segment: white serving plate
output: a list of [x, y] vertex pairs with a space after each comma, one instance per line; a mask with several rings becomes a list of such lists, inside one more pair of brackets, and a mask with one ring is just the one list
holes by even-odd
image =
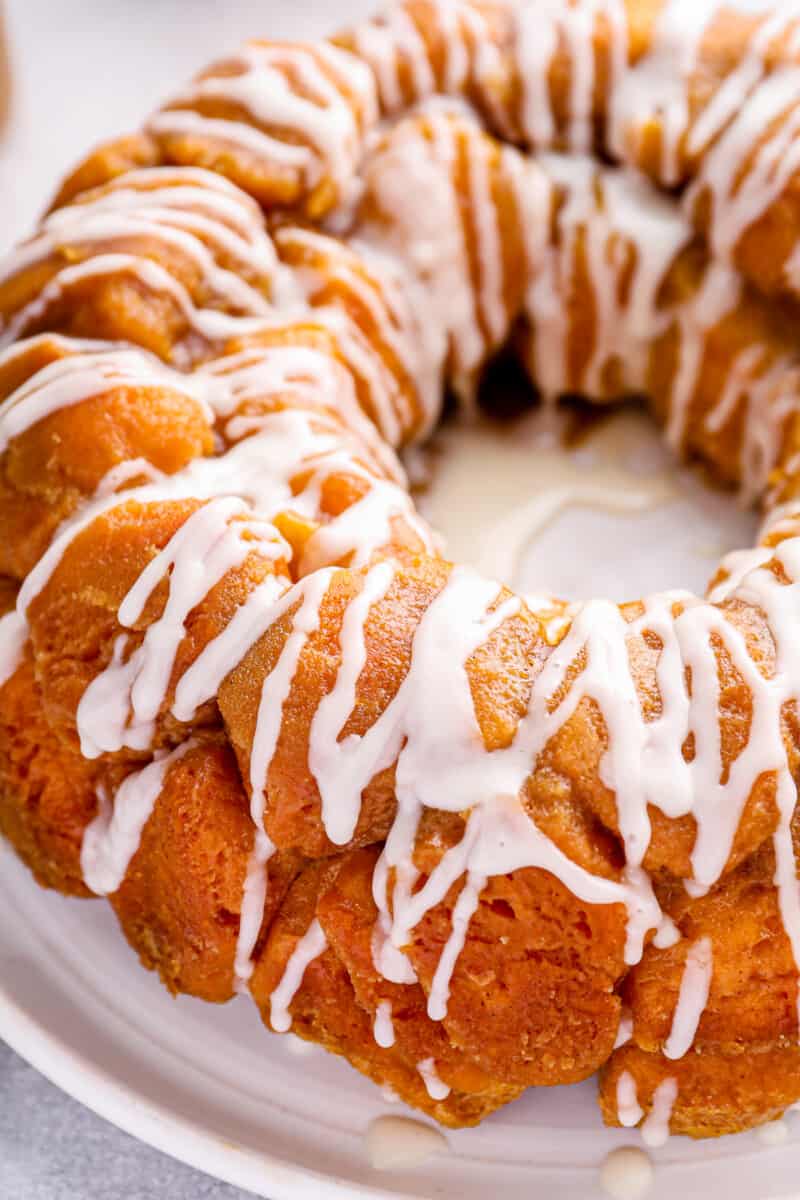
[[[317, 1200], [361, 1196], [423, 1200], [526, 1200], [558, 1194], [560, 1200], [580, 1200], [599, 1195], [598, 1166], [612, 1147], [638, 1143], [638, 1134], [602, 1130], [592, 1084], [532, 1092], [474, 1130], [448, 1134], [449, 1151], [410, 1171], [376, 1172], [364, 1152], [364, 1132], [375, 1116], [406, 1111], [388, 1106], [377, 1089], [319, 1049], [298, 1056], [295, 1041], [267, 1035], [246, 999], [217, 1008], [184, 998], [174, 1000], [134, 961], [107, 906], [70, 901], [40, 891], [6, 846], [0, 847], [0, 1036], [57, 1085], [127, 1132], [211, 1174], [273, 1200]], [[702, 587], [719, 552], [750, 539], [754, 524], [727, 499], [705, 491], [683, 471], [658, 497], [651, 484], [666, 463], [654, 438], [624, 421], [610, 427], [625, 449], [625, 462], [609, 461], [607, 440], [565, 464], [578, 490], [553, 500], [553, 456], [532, 443], [525, 457], [515, 436], [501, 438], [504, 468], [493, 467], [471, 435], [444, 438], [446, 452], [463, 466], [429, 502], [444, 517], [459, 557], [478, 559], [486, 570], [510, 565], [491, 556], [512, 537], [518, 552], [509, 572], [519, 586], [579, 595], [606, 594], [616, 598], [663, 586]], [[266, 0], [161, 0], [157, 8], [137, 0], [87, 0], [54, 9], [50, 0], [6, 0], [17, 79], [12, 126], [0, 148], [0, 174], [15, 185], [0, 190], [4, 240], [28, 228], [56, 174], [94, 140], [132, 126], [145, 110], [197, 65], [247, 34], [313, 35], [373, 7], [372, 1]], [[724, 1196], [730, 1200], [763, 1200], [800, 1194], [800, 1116], [781, 1146], [766, 1148], [753, 1134], [697, 1145], [675, 1138], [657, 1153], [652, 1200]], [[495, 523], [548, 487], [554, 518], [529, 540], [514, 521], [493, 537]], [[619, 471], [628, 472], [629, 513], [612, 496]], [[600, 471], [594, 498], [579, 483], [584, 472]], [[505, 499], [496, 512], [480, 501], [502, 487]], [[119, 48], [115, 70], [87, 70], [87, 65], [110, 62]], [[476, 486], [475, 461], [483, 473]]]

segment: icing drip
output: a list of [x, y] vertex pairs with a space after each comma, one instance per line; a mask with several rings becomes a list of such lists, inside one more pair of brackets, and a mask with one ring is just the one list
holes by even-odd
[[[149, 128], [157, 135], [183, 134], [215, 138], [259, 156], [272, 166], [298, 170], [310, 191], [327, 175], [341, 188], [349, 182], [360, 150], [360, 125], [373, 123], [375, 99], [371, 72], [354, 56], [325, 42], [314, 46], [251, 42], [230, 64], [234, 70], [220, 74], [208, 73], [184, 90], [167, 108], [150, 119]], [[223, 119], [204, 116], [192, 107], [205, 101], [219, 101], [239, 109], [245, 115], [240, 119]]]
[[23, 659], [25, 644], [27, 637], [27, 626], [25, 620], [15, 611], [11, 611], [0, 618], [0, 687], [16, 672]]
[[[319, 786], [322, 809], [322, 820], [328, 836], [334, 844], [344, 845], [352, 839], [357, 824], [359, 807], [358, 801], [349, 806], [341, 801], [347, 794], [351, 770], [347, 747], [355, 744], [347, 738], [339, 739], [342, 729], [341, 714], [350, 712], [354, 708], [358, 678], [366, 662], [365, 628], [370, 608], [387, 594], [396, 571], [392, 563], [382, 561], [368, 573], [358, 597], [348, 607], [341, 630], [342, 662], [333, 690], [320, 701], [311, 726], [309, 742], [309, 766]], [[357, 746], [358, 738], [351, 734]]]
[[154, 591], [163, 580], [168, 579], [169, 593], [162, 615], [149, 625], [141, 643], [126, 656], [130, 640], [123, 634], [117, 639], [111, 664], [98, 674], [83, 694], [77, 711], [77, 724], [83, 756], [91, 759], [126, 746], [140, 751], [149, 747], [153, 739], [154, 723], [164, 701], [178, 648], [185, 634], [185, 623], [189, 614], [228, 572], [241, 565], [255, 549], [271, 558], [285, 553], [285, 544], [271, 524], [250, 519], [234, 520], [247, 515], [247, 507], [241, 500], [220, 498], [202, 506], [186, 520], [164, 549], [153, 558], [124, 599], [117, 614], [120, 625], [134, 629]]
[[138, 849], [142, 832], [161, 792], [167, 771], [193, 747], [194, 743], [189, 740], [170, 753], [157, 751], [151, 764], [128, 776], [118, 788], [112, 802], [104, 788], [98, 791], [99, 813], [85, 830], [81, 852], [81, 867], [85, 883], [95, 894], [105, 896], [116, 892], [122, 883], [132, 860]]
[[299, 602], [292, 621], [292, 633], [286, 641], [274, 667], [266, 679], [261, 695], [250, 757], [249, 779], [252, 801], [253, 818], [258, 828], [262, 826], [263, 794], [280, 732], [284, 703], [289, 693], [300, 656], [309, 636], [319, 627], [321, 604], [326, 594], [332, 574], [331, 568], [316, 572], [290, 589], [271, 611], [271, 623]]
[[257, 825], [255, 830], [254, 845], [248, 860], [240, 916], [240, 923], [234, 959], [234, 982], [237, 992], [244, 993], [254, 970], [253, 957], [263, 922], [268, 894], [268, 863], [276, 848], [262, 828]]
[[417, 1070], [423, 1080], [427, 1092], [431, 1099], [438, 1101], [444, 1101], [449, 1095], [451, 1090], [438, 1076], [433, 1058], [429, 1058], [417, 1063]]
[[296, 945], [286, 965], [281, 980], [270, 996], [270, 1023], [276, 1032], [287, 1033], [291, 1027], [290, 1006], [302, 983], [306, 969], [312, 962], [323, 954], [327, 948], [327, 940], [318, 920], [314, 919], [306, 932]]
[[638, 1102], [636, 1082], [631, 1073], [625, 1069], [618, 1077], [616, 1090], [617, 1110], [618, 1119], [623, 1127], [629, 1128], [638, 1125], [644, 1114], [642, 1109]]
[[707, 1004], [713, 968], [712, 945], [710, 938], [704, 937], [689, 948], [670, 1034], [663, 1048], [664, 1055], [671, 1059], [678, 1059], [684, 1056], [692, 1046], [701, 1016]]
[[[547, 0], [543, 5], [518, 4], [515, 9], [516, 29], [515, 47], [517, 70], [523, 86], [522, 131], [529, 144], [536, 149], [552, 148], [559, 143], [578, 153], [584, 153], [591, 148], [594, 138], [593, 123], [595, 94], [598, 87], [593, 37], [601, 19], [609, 40], [607, 92], [613, 94], [626, 64], [627, 26], [624, 5], [618, 0], [590, 0], [577, 4], [565, 4], [557, 0]], [[561, 128], [551, 101], [550, 84], [550, 67], [559, 52], [567, 59], [570, 83], [567, 107], [566, 129]]]
[[[0, 454], [6, 451], [10, 442], [36, 424], [56, 412], [122, 387], [153, 388], [175, 388], [177, 381], [175, 375], [142, 351], [104, 348], [92, 352], [88, 351], [62, 357], [44, 367], [8, 397], [0, 410]], [[213, 420], [213, 415], [202, 394], [202, 389], [180, 380], [181, 391], [189, 391], [201, 406], [207, 419]], [[49, 339], [34, 338], [20, 344], [26, 347]], [[7, 350], [0, 358], [0, 365], [10, 356]], [[19, 346], [14, 346], [14, 352], [19, 354]]]
[[669, 1124], [673, 1108], [678, 1095], [678, 1085], [676, 1079], [671, 1077], [662, 1081], [655, 1090], [652, 1099], [651, 1108], [641, 1128], [642, 1139], [648, 1147], [656, 1148], [665, 1144], [669, 1136]]
[[387, 1049], [391, 1048], [395, 1042], [395, 1034], [392, 1022], [392, 1005], [390, 1001], [384, 1000], [379, 1003], [374, 1020], [374, 1035], [376, 1043], [381, 1047]]
[[671, 919], [665, 915], [663, 918], [659, 929], [654, 936], [653, 943], [656, 947], [661, 949], [668, 948], [677, 943], [681, 938], [680, 931]]
[[630, 1009], [623, 1005], [617, 1033], [614, 1045], [615, 1049], [626, 1044], [632, 1039], [633, 1033], [633, 1017]]

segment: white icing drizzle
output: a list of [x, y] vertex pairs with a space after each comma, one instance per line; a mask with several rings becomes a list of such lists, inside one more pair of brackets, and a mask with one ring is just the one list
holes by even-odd
[[377, 1045], [385, 1049], [391, 1048], [395, 1043], [395, 1033], [392, 1021], [392, 1003], [388, 1000], [383, 1000], [378, 1003], [374, 1021], [374, 1037]]
[[248, 860], [240, 914], [240, 922], [234, 958], [234, 984], [237, 991], [243, 994], [254, 970], [253, 956], [263, 922], [268, 894], [268, 863], [275, 850], [274, 844], [258, 824], [255, 829], [254, 845]]
[[700, 1019], [708, 1000], [713, 967], [712, 943], [710, 938], [704, 936], [691, 946], [687, 953], [678, 999], [669, 1036], [663, 1048], [664, 1055], [671, 1059], [678, 1059], [684, 1056], [692, 1046]]
[[[34, 323], [41, 321], [51, 305], [63, 300], [72, 287], [91, 279], [128, 275], [147, 290], [168, 297], [179, 310], [190, 328], [206, 340], [214, 342], [256, 331], [263, 327], [263, 318], [235, 316], [208, 308], [197, 308], [187, 289], [156, 261], [130, 254], [109, 252], [103, 253], [62, 269], [51, 279], [35, 298], [18, 310], [4, 326], [0, 325], [0, 347], [5, 347], [27, 332]], [[185, 348], [179, 343], [172, 348], [172, 359], [177, 366], [190, 366]]]
[[[238, 190], [220, 191], [216, 186], [199, 186], [194, 171], [191, 184], [173, 187], [173, 177], [162, 187], [136, 188], [137, 172], [123, 177], [131, 189], [117, 187], [102, 191], [96, 197], [57, 210], [43, 221], [39, 234], [13, 251], [0, 266], [0, 283], [58, 254], [62, 246], [85, 248], [91, 254], [93, 246], [101, 245], [106, 253], [114, 253], [114, 247], [139, 240], [154, 244], [166, 255], [175, 253], [187, 259], [202, 278], [205, 287], [224, 307], [250, 315], [266, 315], [270, 309], [264, 294], [277, 265], [273, 248], [262, 224], [256, 224], [248, 210], [249, 198]], [[242, 278], [242, 271], [261, 273], [262, 289], [256, 289]], [[219, 257], [231, 258], [238, 271], [219, 265]], [[246, 223], [239, 222], [247, 237], [230, 226], [243, 213]]]
[[676, 1078], [670, 1077], [665, 1079], [658, 1085], [653, 1094], [651, 1104], [651, 1108], [641, 1128], [642, 1139], [649, 1148], [657, 1148], [665, 1144], [669, 1136], [669, 1126], [672, 1113], [678, 1094], [678, 1084]]
[[632, 1012], [628, 1007], [623, 1005], [620, 1018], [617, 1034], [615, 1039], [614, 1050], [628, 1043], [632, 1038], [634, 1025]]
[[320, 618], [320, 609], [333, 572], [328, 568], [314, 573], [291, 588], [271, 611], [272, 622], [299, 602], [292, 620], [292, 631], [285, 643], [274, 667], [266, 679], [262, 690], [250, 755], [249, 781], [254, 822], [259, 826], [263, 819], [263, 795], [267, 782], [269, 769], [276, 749], [282, 721], [283, 707], [288, 696], [300, 656], [310, 635], [318, 629]]
[[635, 1079], [629, 1071], [623, 1070], [618, 1077], [616, 1089], [617, 1114], [621, 1125], [628, 1128], [638, 1125], [644, 1114], [637, 1097], [637, 1089]]
[[[800, 165], [800, 111], [796, 108], [800, 77], [800, 69], [787, 67], [764, 78], [742, 104], [742, 95], [737, 93], [735, 114], [722, 135], [705, 155], [701, 169], [687, 199], [688, 206], [699, 191], [708, 187], [713, 201], [710, 229], [711, 249], [721, 258], [730, 258], [747, 228], [756, 222], [783, 192]], [[796, 22], [800, 17], [800, 7], [790, 3], [779, 15], [782, 22], [792, 14]], [[744, 162], [748, 163], [744, 179], [740, 177]], [[755, 157], [748, 161], [756, 147]]]
[[[250, 42], [231, 63], [237, 73], [208, 74], [192, 83], [148, 123], [151, 131], [157, 134], [185, 134], [217, 138], [261, 156], [276, 171], [287, 168], [299, 171], [310, 190], [327, 174], [341, 189], [349, 183], [360, 149], [360, 127], [375, 121], [375, 99], [372, 73], [355, 56], [328, 43], [310, 45]], [[244, 120], [203, 117], [191, 106], [207, 100], [225, 102], [238, 107], [247, 115]]]
[[405, 476], [396, 457], [359, 405], [351, 372], [329, 354], [309, 346], [277, 343], [273, 345], [254, 347], [214, 360], [196, 371], [197, 380], [207, 381], [222, 435], [228, 442], [235, 442], [260, 431], [269, 414], [286, 406], [290, 400], [313, 417], [314, 428], [322, 428], [324, 415], [336, 417], [336, 428], [342, 425], [358, 438], [360, 452], [376, 471], [399, 483], [405, 483]]
[[105, 896], [116, 892], [122, 884], [129, 866], [139, 847], [141, 835], [159, 796], [167, 773], [196, 743], [189, 740], [171, 752], [157, 751], [152, 763], [126, 777], [111, 801], [104, 787], [98, 790], [99, 812], [85, 830], [81, 852], [81, 868], [85, 883], [97, 895]]
[[[556, 396], [570, 389], [568, 354], [571, 332], [564, 298], [571, 286], [578, 237], [582, 237], [596, 308], [593, 350], [578, 387], [590, 396], [604, 396], [604, 374], [610, 364], [625, 365], [624, 390], [633, 392], [646, 390], [649, 355], [654, 339], [668, 327], [675, 314], [658, 308], [658, 292], [679, 251], [691, 240], [691, 228], [674, 203], [658, 193], [637, 171], [601, 168], [591, 159], [550, 155], [541, 158], [542, 169], [563, 201], [558, 211], [558, 233], [554, 244], [547, 248], [530, 281], [526, 308], [534, 330], [535, 378], [545, 395]], [[633, 278], [626, 300], [622, 299], [621, 280], [628, 261], [626, 244], [636, 256]], [[681, 351], [686, 356], [683, 341], [694, 337], [692, 321], [687, 317]]]
[[[391, 944], [401, 951], [411, 929], [463, 873], [472, 871], [464, 907], [473, 910], [481, 876], [504, 873], [522, 864], [547, 866], [589, 903], [627, 902], [630, 916], [628, 961], [637, 961], [644, 929], [659, 925], [658, 911], [639, 865], [649, 842], [648, 804], [655, 804], [671, 817], [693, 812], [699, 828], [692, 859], [696, 878], [705, 887], [717, 880], [726, 862], [744, 803], [754, 780], [765, 770], [788, 772], [779, 721], [780, 688], [756, 668], [738, 631], [725, 620], [724, 610], [675, 593], [649, 599], [641, 616], [626, 624], [615, 607], [595, 600], [579, 608], [569, 633], [540, 674], [528, 711], [509, 750], [486, 753], [476, 729], [462, 664], [512, 609], [490, 611], [498, 589], [457, 568], [418, 626], [410, 670], [395, 699], [365, 735], [343, 743], [351, 764], [346, 780], [339, 780], [337, 803], [348, 811], [347, 828], [351, 829], [368, 779], [397, 758], [398, 816], [384, 849], [384, 866], [397, 869], [391, 920], [379, 870], [376, 876], [376, 896]], [[602, 769], [605, 782], [616, 790], [620, 829], [627, 849], [628, 867], [625, 884], [593, 878], [559, 855], [514, 801], [538, 753], [585, 695], [599, 704], [609, 731], [609, 751]], [[718, 686], [711, 636], [719, 636], [757, 700], [750, 740], [721, 783], [718, 728]], [[461, 843], [448, 851], [421, 891], [411, 893], [415, 875], [410, 860], [421, 806], [443, 807], [449, 794], [460, 809], [474, 808]], [[657, 720], [643, 721], [627, 658], [626, 639], [647, 629], [664, 642], [657, 669], [663, 709]], [[588, 662], [559, 707], [548, 713], [548, 698], [557, 692], [563, 675], [583, 648]], [[363, 645], [349, 634], [340, 671], [350, 682], [361, 668]], [[428, 703], [437, 704], [438, 692], [429, 693], [431, 679], [439, 678], [449, 699], [446, 715], [428, 716]], [[449, 954], [443, 960], [441, 991], [432, 996], [432, 1015], [439, 1016], [446, 999]], [[680, 749], [689, 730], [695, 732], [696, 756], [686, 763]], [[453, 645], [470, 627], [470, 607], [475, 631], [469, 644]], [[341, 729], [349, 712], [344, 705], [330, 729]], [[769, 598], [769, 611], [791, 599], [778, 594]], [[684, 682], [688, 665], [696, 682], [690, 696]], [[459, 919], [453, 924], [456, 949], [463, 930]], [[353, 683], [349, 682], [337, 695], [350, 697]], [[443, 760], [438, 748], [446, 744], [452, 752]], [[776, 551], [785, 560], [790, 541]], [[771, 572], [761, 571], [782, 592]], [[752, 584], [746, 575], [740, 594]], [[348, 652], [355, 654], [354, 666], [347, 663]], [[334, 823], [327, 832], [340, 836]], [[788, 906], [789, 889], [781, 889]]]
[[[330, 239], [312, 231], [292, 227], [277, 233], [278, 248], [302, 247], [325, 257], [325, 286], [340, 285], [366, 313], [377, 331], [379, 345], [386, 347], [405, 367], [410, 381], [421, 373], [415, 369], [419, 357], [414, 348], [412, 340], [417, 331], [405, 304], [401, 312], [388, 306], [400, 291], [377, 262], [377, 257], [365, 244], [358, 247], [357, 257], [346, 256], [341, 246]], [[370, 395], [379, 405], [375, 420], [383, 437], [393, 445], [399, 445], [404, 431], [413, 425], [414, 414], [402, 392], [387, 381], [387, 386], [373, 389]], [[435, 414], [440, 407], [441, 385], [440, 371], [434, 371], [421, 399], [428, 410], [433, 406]], [[313, 294], [320, 281], [313, 272], [306, 272], [309, 292]], [[364, 267], [368, 261], [375, 279], [365, 276]], [[304, 271], [295, 273], [301, 285]]]
[[[214, 411], [224, 420], [227, 438], [245, 438], [221, 457], [196, 460], [176, 475], [164, 479], [142, 463], [127, 464], [133, 477], [153, 479], [125, 494], [143, 503], [185, 498], [210, 499], [213, 503], [193, 516], [191, 527], [178, 533], [172, 549], [184, 547], [182, 560], [193, 579], [193, 592], [179, 586], [181, 576], [169, 583], [173, 608], [155, 633], [148, 630], [149, 646], [126, 659], [122, 642], [113, 663], [94, 683], [82, 706], [87, 752], [125, 745], [147, 748], [153, 723], [137, 703], [129, 724], [127, 691], [133, 687], [143, 660], [150, 651], [149, 684], [137, 684], [137, 697], [150, 688], [149, 713], [155, 705], [154, 676], [165, 682], [166, 662], [154, 643], [172, 627], [173, 653], [182, 623], [176, 619], [181, 605], [184, 615], [207, 594], [215, 581], [252, 551], [273, 559], [288, 555], [288, 548], [267, 520], [254, 518], [248, 509], [272, 515], [289, 506], [304, 515], [317, 519], [320, 489], [327, 477], [340, 471], [363, 479], [366, 489], [365, 499], [333, 520], [306, 547], [315, 567], [331, 553], [336, 558], [355, 553], [361, 562], [392, 536], [392, 521], [400, 516], [425, 547], [432, 547], [431, 537], [404, 489], [381, 478], [384, 467], [401, 481], [404, 473], [387, 447], [380, 452], [373, 432], [368, 444], [377, 448], [374, 464], [341, 420], [350, 417], [357, 432], [365, 426], [346, 371], [325, 355], [301, 347], [277, 346], [223, 360], [189, 378], [170, 372], [140, 352], [123, 350], [76, 353], [44, 369], [5, 403], [0, 416], [25, 406], [24, 396], [48, 390], [47, 410], [108, 390], [109, 380], [147, 386], [151, 381], [190, 392], [210, 418]], [[191, 669], [176, 698], [176, 713], [189, 720], [197, 705], [214, 695], [220, 680], [235, 664], [234, 650], [243, 654], [266, 627], [257, 620], [248, 643], [244, 630], [255, 607], [276, 584], [267, 582], [245, 615], [239, 616]], [[63, 527], [20, 591], [17, 611], [21, 617], [49, 579], [72, 540], [97, 517], [120, 502], [114, 490], [127, 482], [122, 467], [99, 488], [96, 499], [80, 508]], [[219, 514], [240, 515], [217, 547], [210, 529], [208, 575], [197, 575], [200, 530]], [[237, 414], [250, 403], [293, 393], [309, 408], [267, 411], [245, 418]], [[12, 626], [16, 643], [10, 661], [17, 661], [25, 635], [24, 621], [5, 622], [9, 647]], [[146, 572], [155, 587], [159, 568], [174, 569], [167, 550]], [[293, 476], [314, 466], [303, 492], [294, 494]], [[106, 699], [111, 699], [117, 722], [112, 729]], [[341, 415], [328, 418], [313, 402]], [[91, 733], [97, 719], [102, 743]], [[123, 612], [120, 623], [137, 618]]]
[[[492, 16], [479, 5], [461, 0], [436, 0], [426, 6], [424, 24], [420, 24], [412, 5], [396, 4], [373, 20], [359, 23], [351, 36], [354, 52], [368, 64], [375, 77], [381, 111], [392, 116], [407, 102], [413, 105], [427, 100], [437, 91], [454, 98], [466, 94], [491, 116], [493, 124], [505, 132], [510, 132], [510, 124], [496, 91], [496, 81], [502, 72], [500, 51], [492, 25]], [[440, 48], [441, 59], [434, 59], [432, 47]]]
[[366, 576], [360, 593], [348, 606], [341, 629], [342, 665], [337, 675], [335, 686], [319, 703], [311, 725], [309, 740], [309, 767], [319, 786], [322, 809], [322, 820], [329, 838], [337, 845], [344, 845], [352, 839], [358, 818], [358, 806], [348, 806], [341, 801], [347, 796], [351, 770], [347, 746], [358, 745], [358, 740], [341, 739], [341, 714], [352, 711], [355, 706], [357, 681], [366, 662], [365, 627], [371, 606], [386, 596], [395, 575], [395, 566], [389, 562], [380, 562]]
[[286, 964], [281, 980], [270, 996], [270, 1022], [274, 1030], [283, 1034], [290, 1030], [292, 1021], [289, 1009], [302, 983], [305, 972], [308, 966], [325, 952], [328, 944], [326, 936], [318, 920], [315, 918], [304, 935], [299, 939]]
[[682, 180], [682, 166], [680, 152], [689, 124], [689, 82], [695, 71], [699, 50], [708, 25], [719, 4], [719, 0], [665, 0], [659, 12], [650, 46], [635, 65], [629, 66], [621, 76], [619, 85], [612, 94], [610, 104], [608, 142], [612, 152], [623, 158], [638, 151], [639, 131], [655, 117], [659, 120], [661, 129], [661, 158], [659, 166], [659, 179], [670, 188]]
[[[106, 347], [96, 350], [84, 350], [85, 343], [76, 342], [76, 353], [64, 355], [38, 371], [7, 398], [0, 408], [0, 453], [4, 453], [11, 441], [39, 422], [59, 411], [119, 388], [168, 388], [188, 392], [196, 399], [209, 423], [213, 422], [213, 413], [194, 380], [188, 381], [165, 367], [156, 359], [138, 350]], [[38, 336], [13, 346], [16, 353], [19, 346], [30, 346], [48, 341], [48, 337]], [[62, 343], [70, 344], [65, 338]]]
[[[373, 195], [381, 216], [360, 229], [362, 239], [401, 256], [424, 290], [426, 308], [431, 324], [446, 333], [451, 347], [450, 377], [457, 385], [468, 380], [492, 348], [498, 348], [507, 335], [514, 314], [507, 311], [498, 209], [492, 198], [492, 170], [498, 171], [512, 187], [525, 187], [525, 209], [536, 209], [539, 220], [546, 220], [548, 200], [537, 171], [522, 169], [513, 151], [506, 150], [494, 168], [477, 124], [457, 120], [437, 106], [424, 108], [422, 129], [412, 120], [402, 126], [375, 153], [365, 166], [366, 189]], [[458, 195], [456, 167], [459, 150], [467, 156], [467, 198]], [[534, 213], [516, 214], [521, 226]], [[470, 260], [470, 247], [475, 253], [475, 263]]]
[[[523, 135], [533, 148], [552, 148], [562, 140], [567, 148], [582, 154], [589, 150], [594, 139], [593, 120], [594, 103], [597, 84], [593, 36], [601, 17], [607, 30], [609, 52], [607, 89], [612, 95], [627, 61], [627, 25], [624, 6], [620, 0], [586, 0], [582, 3], [567, 4], [557, 0], [548, 0], [543, 4], [519, 4], [515, 7], [516, 29], [515, 56], [524, 94], [521, 122]], [[562, 134], [551, 101], [549, 76], [552, 63], [559, 53], [563, 53], [568, 63], [570, 81], [567, 125]]]
[[433, 1020], [442, 1020], [446, 1017], [452, 976], [457, 962], [465, 943], [471, 918], [477, 910], [481, 893], [487, 882], [486, 876], [474, 870], [469, 870], [463, 887], [453, 910], [451, 932], [441, 954], [432, 982], [427, 1007], [429, 1017]]
[[27, 637], [27, 624], [17, 611], [12, 611], [5, 614], [0, 620], [0, 688], [4, 685], [16, 672], [23, 660], [25, 644]]
[[440, 1078], [437, 1072], [434, 1058], [430, 1057], [417, 1063], [417, 1070], [421, 1077], [430, 1098], [436, 1101], [443, 1101], [449, 1096], [451, 1089]]
[[119, 625], [134, 629], [156, 587], [168, 578], [168, 598], [160, 617], [149, 624], [141, 644], [125, 657], [129, 641], [124, 634], [118, 638], [111, 664], [95, 677], [82, 696], [76, 715], [83, 756], [91, 758], [127, 747], [143, 751], [152, 743], [155, 721], [164, 702], [178, 648], [184, 636], [187, 616], [228, 572], [241, 565], [254, 550], [274, 559], [285, 554], [285, 544], [271, 524], [251, 519], [235, 520], [248, 516], [247, 504], [236, 498], [219, 498], [206, 503], [188, 518], [161, 551], [150, 562], [125, 597], [118, 610]]
[[269, 576], [250, 593], [244, 604], [239, 607], [226, 627], [206, 645], [196, 659], [180, 678], [176, 687], [172, 713], [179, 721], [190, 722], [201, 705], [216, 696], [219, 687], [233, 665], [241, 661], [252, 646], [267, 630], [274, 620], [275, 604], [288, 588], [288, 582], [281, 577]]

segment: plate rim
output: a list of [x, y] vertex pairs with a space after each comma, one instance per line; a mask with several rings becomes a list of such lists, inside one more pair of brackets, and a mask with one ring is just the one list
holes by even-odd
[[264, 1200], [367, 1200], [424, 1200], [423, 1193], [390, 1191], [308, 1169], [267, 1152], [257, 1152], [222, 1141], [209, 1129], [161, 1106], [83, 1055], [42, 1025], [12, 998], [0, 979], [0, 1039], [51, 1084], [96, 1115], [138, 1141], [217, 1180], [239, 1188]]

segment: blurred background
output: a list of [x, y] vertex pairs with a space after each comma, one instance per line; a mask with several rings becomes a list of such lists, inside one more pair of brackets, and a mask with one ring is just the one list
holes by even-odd
[[[29, 230], [55, 188], [56, 181], [94, 143], [136, 127], [160, 99], [168, 95], [209, 60], [224, 54], [247, 36], [310, 37], [331, 31], [379, 7], [378, 0], [68, 0], [0, 0], [11, 85], [7, 116], [0, 126], [0, 252]], [[0, 84], [0, 114], [5, 109], [5, 86]]]

